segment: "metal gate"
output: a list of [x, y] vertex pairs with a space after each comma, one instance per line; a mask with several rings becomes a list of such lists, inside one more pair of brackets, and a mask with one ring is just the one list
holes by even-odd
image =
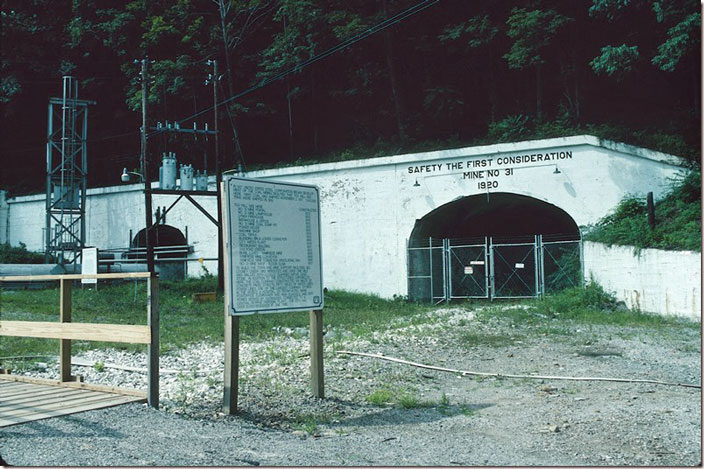
[[[447, 278], [449, 299], [489, 298], [489, 265], [487, 253], [487, 241], [486, 237], [481, 244], [473, 244], [467, 240], [445, 240], [446, 246], [448, 271]], [[458, 244], [453, 245], [453, 241]]]
[[490, 248], [491, 253], [492, 290], [492, 298], [530, 298], [539, 296], [539, 287], [538, 278], [539, 274], [538, 245], [538, 237], [536, 236], [532, 243], [520, 242], [497, 244], [491, 243]]
[[411, 301], [430, 301], [437, 303], [454, 299], [485, 298], [533, 298], [583, 284], [582, 240], [566, 240], [562, 237], [537, 235], [528, 237], [510, 239], [489, 237], [468, 239], [438, 239], [430, 238], [426, 241], [408, 244], [408, 294]]

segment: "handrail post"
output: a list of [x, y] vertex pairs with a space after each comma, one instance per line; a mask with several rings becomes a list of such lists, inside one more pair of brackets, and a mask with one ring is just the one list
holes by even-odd
[[[71, 306], [72, 280], [60, 278], [60, 323], [71, 323]], [[60, 382], [66, 382], [74, 381], [71, 372], [71, 339], [60, 339], [60, 348], [59, 352], [60, 360]]]
[[159, 284], [158, 277], [153, 273], [147, 280], [147, 302], [148, 324], [150, 331], [150, 342], [148, 346], [148, 358], [149, 362], [148, 371], [148, 394], [147, 392], [148, 405], [156, 409], [159, 407], [159, 318]]

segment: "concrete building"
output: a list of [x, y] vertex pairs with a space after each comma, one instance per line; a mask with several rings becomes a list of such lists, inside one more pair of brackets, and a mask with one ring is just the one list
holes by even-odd
[[[532, 233], [567, 236], [578, 239], [585, 228], [610, 212], [624, 196], [653, 192], [656, 200], [665, 193], [673, 178], [684, 173], [683, 160], [675, 156], [587, 136], [570, 137], [483, 146], [247, 172], [247, 177], [318, 185], [321, 196], [321, 230], [325, 287], [376, 294], [386, 297], [408, 294], [407, 244], [433, 237], [437, 239], [488, 236], [520, 236]], [[130, 246], [144, 226], [144, 204], [141, 184], [88, 189], [86, 210], [87, 244], [104, 249]], [[166, 222], [192, 248], [188, 255], [192, 259], [204, 258], [204, 263], [190, 262], [187, 275], [199, 276], [206, 270], [216, 272], [217, 228], [187, 201], [180, 201], [168, 214]], [[30, 250], [43, 250], [45, 197], [41, 194], [0, 200], [0, 242], [7, 240], [14, 246], [23, 241]], [[176, 196], [154, 195], [153, 208], [170, 206]], [[213, 215], [217, 211], [214, 197], [196, 197], [197, 201]], [[215, 190], [212, 177], [208, 188]], [[684, 315], [698, 315], [690, 309]]]

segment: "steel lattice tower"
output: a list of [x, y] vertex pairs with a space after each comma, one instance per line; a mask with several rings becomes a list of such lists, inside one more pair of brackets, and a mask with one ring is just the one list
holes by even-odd
[[87, 129], [88, 105], [95, 105], [94, 101], [79, 100], [77, 96], [78, 92], [78, 82], [72, 76], [63, 76], [63, 98], [50, 98], [48, 108], [47, 166], [45, 254], [47, 262], [53, 261], [63, 265], [74, 264], [80, 262], [81, 250], [85, 244], [85, 216], [87, 165]]

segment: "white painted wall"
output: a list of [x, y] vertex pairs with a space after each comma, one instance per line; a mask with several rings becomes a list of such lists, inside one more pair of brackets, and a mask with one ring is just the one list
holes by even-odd
[[[567, 212], [581, 226], [593, 223], [608, 213], [626, 194], [643, 194], [652, 190], [657, 200], [667, 190], [669, 178], [681, 172], [681, 158], [626, 145], [603, 141], [591, 136], [572, 137], [483, 146], [250, 172], [247, 177], [318, 185], [321, 191], [321, 234], [323, 246], [323, 277], [325, 287], [379, 294], [384, 297], [407, 294], [405, 242], [412, 232], [415, 221], [435, 209], [458, 198], [490, 192], [508, 192], [533, 197], [552, 204]], [[92, 189], [88, 191], [86, 222], [89, 244], [102, 248], [127, 247], [130, 228], [135, 235], [144, 225], [143, 196], [139, 185]], [[10, 198], [8, 219], [11, 244], [25, 242], [30, 249], [43, 251], [42, 234], [44, 223], [44, 195]], [[167, 216], [167, 223], [185, 232], [188, 227], [188, 241], [194, 245], [193, 258], [213, 258], [217, 256], [217, 232], [214, 225], [187, 201], [182, 199]], [[572, 158], [499, 165], [507, 158], [560, 152], [572, 154]], [[463, 176], [469, 164], [471, 170], [499, 169], [499, 175], [488, 179], [468, 179]], [[170, 205], [176, 196], [154, 196], [153, 207]], [[215, 198], [199, 197], [198, 201], [214, 215], [216, 208]], [[200, 275], [202, 271], [197, 263], [190, 263], [189, 275]], [[480, 188], [478, 184], [489, 180], [499, 186], [488, 190]], [[211, 273], [216, 271], [215, 260], [205, 264]], [[475, 164], [490, 161], [492, 166], [473, 168]], [[514, 174], [506, 175], [506, 169], [511, 169]]]
[[679, 316], [701, 320], [701, 253], [689, 251], [669, 251], [654, 249], [644, 249], [637, 255], [634, 248], [626, 246], [608, 246], [604, 244], [592, 242], [584, 242], [585, 275], [587, 280], [593, 278], [607, 290], [615, 294], [618, 300], [624, 301], [629, 308], [666, 315]]

